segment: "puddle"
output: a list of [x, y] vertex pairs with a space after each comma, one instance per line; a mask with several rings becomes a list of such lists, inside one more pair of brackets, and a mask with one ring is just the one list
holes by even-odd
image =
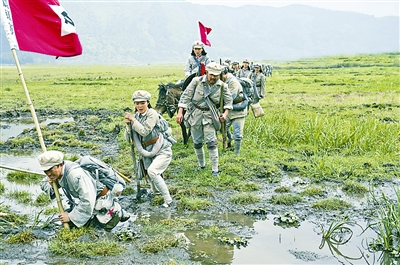
[[[286, 228], [274, 224], [274, 215], [267, 215], [263, 221], [254, 217], [236, 213], [229, 213], [206, 215], [208, 214], [196, 214], [186, 215], [175, 212], [156, 212], [131, 214], [148, 215], [150, 219], [157, 220], [181, 217], [199, 220], [200, 227], [196, 229], [181, 231], [185, 238], [190, 242], [188, 250], [191, 260], [203, 263], [212, 264], [264, 264], [269, 263], [282, 264], [374, 264], [378, 261], [378, 257], [373, 255], [363, 248], [365, 244], [365, 238], [375, 238], [375, 232], [368, 230], [360, 236], [361, 228], [357, 226], [351, 227], [353, 235], [350, 241], [343, 245], [331, 245], [326, 242], [321, 249], [321, 230], [318, 224], [307, 221], [301, 222], [298, 228]], [[201, 230], [211, 225], [224, 227], [231, 231], [239, 231], [249, 243], [246, 247], [238, 247], [221, 244], [217, 238], [207, 239], [199, 239], [198, 234]], [[37, 153], [31, 157], [8, 155], [1, 155], [1, 164], [39, 172], [39, 165], [36, 159]], [[41, 193], [39, 185], [26, 185], [7, 182], [6, 175], [10, 170], [0, 169], [0, 180], [5, 186], [5, 190], [26, 190], [36, 196]], [[40, 211], [41, 207], [24, 206], [11, 199], [0, 195], [0, 204], [10, 205], [12, 209], [22, 214], [34, 214]], [[232, 238], [238, 237], [233, 233], [226, 236]], [[358, 223], [362, 227], [366, 227], [366, 223]], [[124, 228], [128, 228], [125, 223], [120, 225]], [[1, 260], [9, 265], [6, 260]], [[361, 252], [365, 253], [364, 258]]]
[[[189, 218], [198, 220], [200, 226], [195, 229], [179, 231], [189, 242], [187, 251], [190, 256], [190, 260], [204, 264], [337, 264], [395, 264], [393, 259], [388, 259], [390, 263], [382, 262], [381, 252], [369, 253], [365, 248], [367, 239], [375, 238], [376, 234], [370, 229], [360, 236], [362, 229], [357, 226], [351, 227], [354, 236], [345, 244], [337, 245], [326, 242], [321, 246], [321, 229], [318, 223], [307, 220], [301, 222], [299, 227], [287, 228], [274, 224], [274, 215], [268, 215], [263, 219], [231, 212], [206, 214], [184, 214], [173, 211], [151, 211], [146, 213], [132, 213], [132, 222], [120, 223], [117, 228], [124, 229], [135, 224], [134, 219], [139, 215], [147, 215], [154, 220], [174, 218]], [[223, 244], [216, 238], [202, 239], [198, 237], [199, 232], [212, 225], [225, 228], [231, 233], [225, 236], [236, 239], [240, 233], [242, 239], [248, 240], [248, 245], [239, 247]], [[8, 154], [0, 154], [0, 164], [31, 171], [40, 172], [37, 160], [38, 153], [33, 153], [28, 156], [19, 156]], [[27, 191], [33, 196], [33, 200], [42, 192], [38, 184], [25, 185], [7, 181], [6, 175], [10, 170], [0, 168], [0, 182], [4, 184], [6, 192], [15, 191]], [[21, 133], [23, 129], [34, 128], [32, 122], [23, 123], [19, 122], [1, 121], [1, 141], [16, 136]], [[30, 214], [32, 216], [43, 208], [18, 204], [14, 199], [1, 195], [0, 204], [9, 205], [11, 209], [22, 214]], [[297, 178], [284, 177], [281, 182], [282, 186], [298, 187], [304, 184]], [[73, 118], [64, 118], [60, 119], [48, 119], [40, 124], [59, 123], [73, 121]], [[332, 189], [336, 195], [346, 200], [350, 200], [335, 184], [327, 188]], [[11, 264], [21, 264], [27, 261], [6, 260], [0, 259], [0, 263]], [[359, 206], [365, 201], [352, 198], [352, 203]], [[42, 258], [38, 258], [36, 264], [47, 264]], [[360, 226], [365, 228], [367, 224], [359, 221]], [[394, 187], [384, 185], [382, 189], [390, 189]], [[392, 198], [394, 194], [389, 192], [389, 197]], [[57, 207], [55, 200], [52, 205]], [[394, 182], [399, 185], [399, 180]]]
[[[17, 121], [10, 121], [0, 120], [0, 141], [5, 141], [12, 137], [15, 137], [19, 135], [23, 130], [27, 129], [31, 129], [35, 128], [35, 126], [32, 118], [28, 118], [24, 119], [20, 119]], [[71, 117], [67, 117], [65, 118], [47, 118], [46, 120], [42, 121], [39, 120], [39, 124], [42, 125], [47, 125], [51, 123], [61, 123], [73, 121], [75, 120]]]
[[[36, 157], [40, 154], [33, 154], [32, 157], [17, 156], [0, 154], [0, 165], [41, 173], [39, 164]], [[11, 170], [0, 168], [0, 182], [4, 184], [5, 189], [5, 193], [17, 191], [26, 191], [30, 194], [32, 194], [32, 200], [35, 200], [38, 195], [43, 192], [38, 184], [20, 184], [13, 182], [8, 182], [7, 177], [8, 172], [14, 172]], [[11, 198], [7, 197], [3, 195], [0, 195], [0, 204], [10, 205], [13, 210], [21, 214], [31, 214], [35, 212], [38, 212], [43, 208], [39, 207], [34, 207], [29, 205], [21, 204]], [[57, 207], [57, 204], [53, 201], [54, 207]]]

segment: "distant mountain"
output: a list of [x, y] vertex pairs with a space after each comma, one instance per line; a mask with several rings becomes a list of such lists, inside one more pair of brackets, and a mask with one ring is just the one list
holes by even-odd
[[[56, 61], [53, 57], [18, 51], [20, 63], [47, 64], [120, 64], [134, 65], [162, 63], [184, 63], [191, 51], [191, 43], [198, 38], [197, 19], [206, 26], [212, 28], [209, 39], [213, 47], [205, 47], [212, 60], [229, 58], [240, 61], [246, 58], [250, 60], [292, 60], [300, 58], [347, 54], [399, 52], [399, 16], [377, 18], [373, 16], [352, 12], [333, 11], [302, 5], [294, 5], [278, 8], [263, 6], [248, 5], [236, 8], [224, 6], [210, 6], [193, 4], [188, 2], [93, 2], [83, 1], [61, 3], [74, 21], [83, 47], [83, 55], [72, 58], [60, 58]], [[1, 30], [1, 64], [13, 64], [14, 62], [3, 30]]]

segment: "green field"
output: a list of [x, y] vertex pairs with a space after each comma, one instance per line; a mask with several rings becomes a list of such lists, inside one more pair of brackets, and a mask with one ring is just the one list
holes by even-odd
[[[350, 179], [358, 180], [389, 179], [399, 177], [400, 159], [400, 99], [399, 54], [389, 54], [342, 56], [307, 59], [290, 62], [274, 62], [273, 76], [266, 79], [267, 97], [261, 101], [266, 116], [255, 120], [250, 113], [246, 120], [244, 142], [240, 157], [234, 157], [232, 153], [220, 156], [221, 177], [232, 178], [239, 176], [256, 176], [262, 174], [274, 178], [282, 170], [309, 178], [314, 181], [333, 179], [344, 181]], [[178, 81], [183, 78], [183, 65], [154, 65], [135, 67], [123, 66], [36, 66], [24, 65], [22, 70], [35, 110], [59, 110], [108, 109], [120, 112], [122, 116], [113, 118], [115, 123], [122, 123], [123, 108], [133, 107], [131, 96], [134, 90], [141, 89], [147, 90], [153, 94], [151, 102], [154, 107], [156, 101], [158, 84]], [[1, 111], [13, 110], [22, 111], [29, 111], [26, 95], [21, 85], [15, 66], [1, 66]], [[173, 147], [175, 159], [171, 165], [176, 178], [185, 182], [188, 173], [197, 167], [192, 147], [186, 148], [179, 142]], [[127, 171], [132, 170], [125, 164], [129, 164], [129, 146], [120, 138], [121, 156], [115, 163]], [[173, 118], [168, 120], [173, 127], [176, 138], [181, 139], [179, 129]], [[201, 185], [211, 185], [205, 179]], [[199, 183], [190, 183], [195, 186]]]

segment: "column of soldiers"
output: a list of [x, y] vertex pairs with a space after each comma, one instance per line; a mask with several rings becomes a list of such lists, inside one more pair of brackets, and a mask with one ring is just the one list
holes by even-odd
[[[239, 61], [231, 61], [230, 59], [226, 59], [223, 65], [228, 67], [230, 73], [231, 73], [237, 77], [249, 77], [247, 76], [243, 76], [243, 73], [241, 74], [242, 76], [239, 76], [239, 71], [242, 69], [248, 69], [253, 72], [254, 68], [254, 66], [258, 63], [249, 62], [247, 59], [243, 60], [242, 64], [239, 63]], [[272, 65], [268, 63], [269, 64], [260, 64], [261, 68], [261, 72], [267, 77], [273, 76], [272, 75], [273, 69]]]

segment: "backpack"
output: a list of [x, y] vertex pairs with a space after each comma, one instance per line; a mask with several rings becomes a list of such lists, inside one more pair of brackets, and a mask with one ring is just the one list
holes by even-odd
[[169, 127], [169, 125], [167, 121], [159, 114], [159, 119], [155, 127], [157, 127], [159, 132], [163, 134], [163, 137], [169, 141], [172, 145], [176, 143], [177, 141], [172, 135], [172, 131]]
[[251, 103], [254, 101], [254, 94], [253, 81], [251, 79], [247, 78], [238, 78], [239, 81], [242, 86], [244, 92], [247, 96], [250, 104]]
[[86, 171], [97, 181], [97, 180], [108, 187], [111, 191], [116, 183], [120, 183], [125, 188], [126, 185], [125, 182], [112, 167], [100, 160], [91, 156], [87, 155], [81, 157], [74, 162], [78, 164]]

